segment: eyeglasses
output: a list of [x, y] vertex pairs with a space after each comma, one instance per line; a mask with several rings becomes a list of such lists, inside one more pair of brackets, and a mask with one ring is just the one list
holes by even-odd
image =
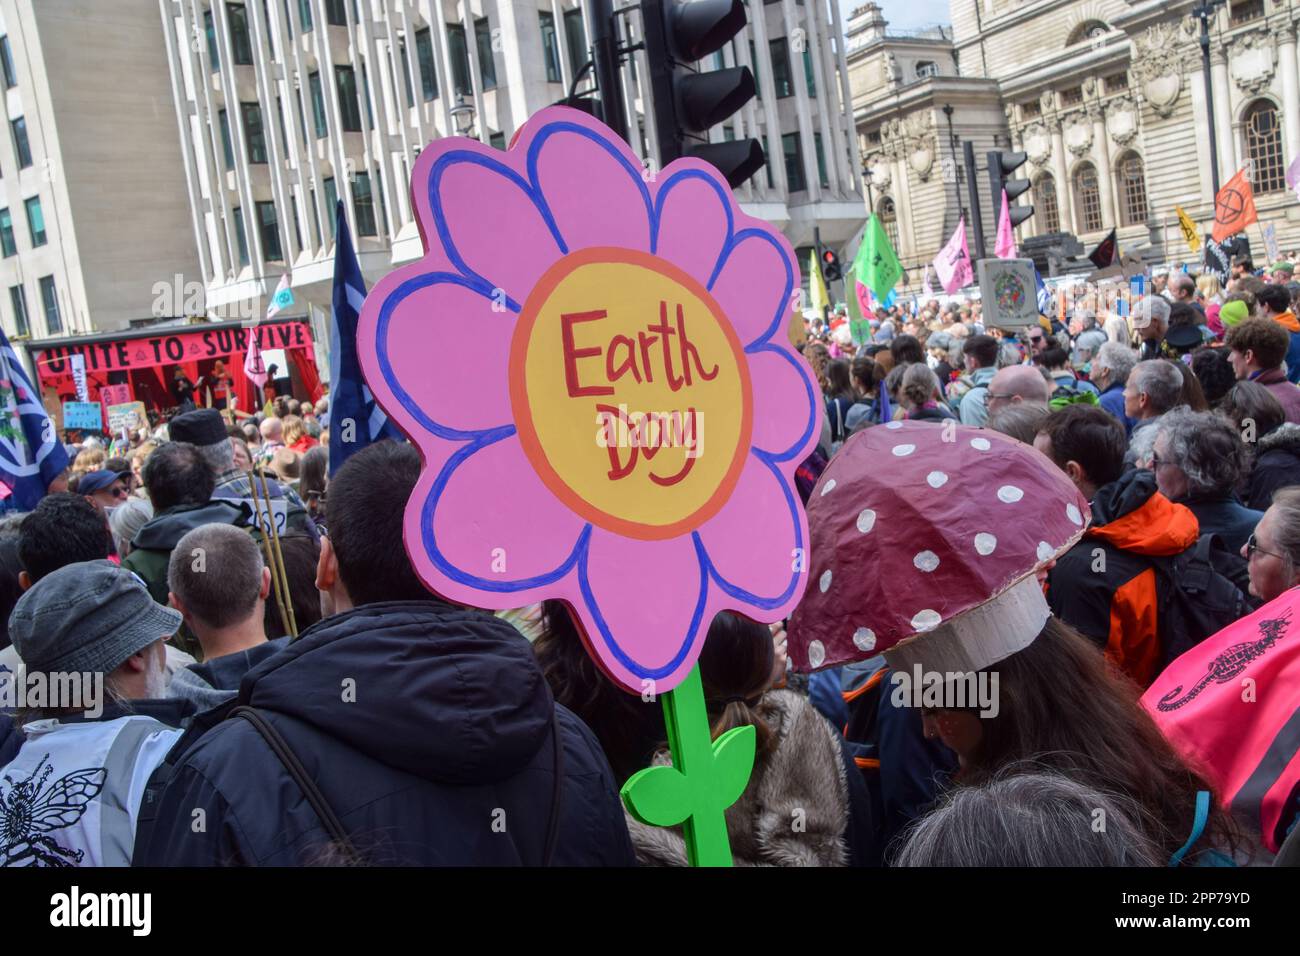
[[986, 396], [987, 400], [1010, 400], [1015, 397], [1014, 393], [1002, 394], [997, 394], [990, 391], [986, 391]]
[[1246, 544], [1246, 552], [1247, 560], [1251, 559], [1255, 553], [1259, 553], [1283, 558], [1284, 556], [1274, 552], [1264, 550], [1257, 545], [1256, 536], [1253, 532], [1248, 538]]

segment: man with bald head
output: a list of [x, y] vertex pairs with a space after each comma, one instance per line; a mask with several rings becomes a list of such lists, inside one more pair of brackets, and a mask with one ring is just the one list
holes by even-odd
[[1000, 369], [993, 377], [988, 387], [986, 399], [988, 411], [990, 415], [1013, 404], [1026, 403], [1035, 403], [1046, 406], [1050, 397], [1050, 388], [1047, 380], [1037, 367], [1029, 365], [1014, 365]]
[[1191, 306], [1199, 312], [1199, 324], [1205, 323], [1205, 314], [1203, 306], [1197, 301], [1197, 289], [1195, 281], [1191, 276], [1185, 273], [1178, 273], [1171, 277], [1168, 283], [1168, 293], [1171, 303], [1181, 303]]
[[264, 420], [259, 427], [263, 442], [262, 451], [264, 457], [269, 458], [277, 450], [284, 447], [283, 438], [282, 423], [280, 419], [275, 417], [271, 417]]

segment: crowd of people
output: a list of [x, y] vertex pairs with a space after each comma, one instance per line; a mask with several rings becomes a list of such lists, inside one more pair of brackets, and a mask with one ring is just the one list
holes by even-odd
[[[522, 613], [489, 613], [445, 602], [423, 587], [401, 543], [405, 508], [422, 470], [412, 445], [384, 440], [356, 451], [329, 477], [328, 406], [280, 399], [237, 425], [215, 408], [187, 409], [161, 427], [110, 444], [88, 440], [34, 511], [0, 519], [0, 690], [0, 841], [4, 865], [686, 865], [683, 830], [645, 825], [624, 810], [618, 788], [638, 770], [673, 761], [660, 703], [621, 691], [595, 665], [567, 605], [551, 600]], [[837, 322], [812, 321], [802, 350], [824, 395], [823, 435], [795, 476], [805, 503], [827, 468], [850, 468], [847, 448], [900, 423], [984, 430], [1057, 475], [1092, 512], [1076, 541], [1041, 558], [1028, 580], [1048, 608], [1020, 645], [986, 666], [1000, 681], [995, 716], [967, 708], [901, 706], [889, 690], [890, 663], [880, 656], [803, 675], [787, 667], [788, 646], [815, 608], [770, 627], [727, 612], [712, 621], [698, 664], [713, 735], [753, 725], [757, 752], [749, 784], [726, 818], [733, 858], [740, 865], [1218, 865], [1295, 860], [1296, 799], [1274, 835], [1254, 832], [1223, 804], [1212, 773], [1166, 739], [1138, 698], [1180, 654], [1300, 585], [1300, 287], [1284, 262], [1260, 275], [1246, 262], [1227, 285], [1181, 273], [1158, 277], [1140, 298], [1090, 292], [1062, 299], [1026, 330], [985, 329], [979, 302], [925, 303], [914, 316], [893, 308], [873, 319], [873, 341], [854, 347]], [[106, 697], [100, 708], [10, 698], [32, 673], [98, 674]], [[919, 502], [891, 519], [919, 530], [952, 518]], [[29, 813], [45, 797], [64, 807], [56, 821]], [[890, 463], [877, 461], [863, 480], [889, 485]], [[943, 494], [971, 494], [960, 480]], [[1098, 836], [1097, 807], [1110, 822]]]

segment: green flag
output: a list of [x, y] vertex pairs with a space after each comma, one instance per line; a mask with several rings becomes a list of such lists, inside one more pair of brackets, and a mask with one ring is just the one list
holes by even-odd
[[902, 276], [903, 270], [885, 231], [874, 212], [868, 221], [861, 244], [854, 262], [854, 268], [858, 277], [872, 292], [877, 300], [883, 301]]

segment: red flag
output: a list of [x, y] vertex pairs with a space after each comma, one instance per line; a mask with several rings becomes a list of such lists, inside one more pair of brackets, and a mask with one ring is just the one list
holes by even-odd
[[1230, 236], [1243, 231], [1249, 225], [1258, 221], [1251, 184], [1246, 175], [1246, 169], [1241, 169], [1218, 192], [1215, 199], [1215, 218], [1212, 237], [1216, 242], [1221, 242]]

